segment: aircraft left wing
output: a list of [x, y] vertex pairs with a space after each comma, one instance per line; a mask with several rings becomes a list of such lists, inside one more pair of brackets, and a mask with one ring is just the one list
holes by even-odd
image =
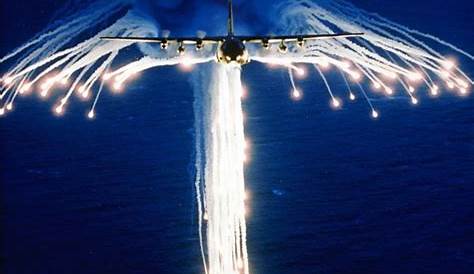
[[364, 33], [338, 33], [336, 34], [317, 34], [297, 35], [293, 35], [271, 36], [237, 36], [237, 38], [245, 42], [250, 43], [270, 43], [291, 42], [302, 42], [310, 40], [317, 40], [328, 39], [341, 38], [356, 37], [364, 35]]

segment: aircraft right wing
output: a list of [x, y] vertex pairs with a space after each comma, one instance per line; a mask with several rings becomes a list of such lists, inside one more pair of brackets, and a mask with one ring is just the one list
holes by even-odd
[[339, 33], [335, 34], [317, 34], [295, 35], [269, 36], [238, 36], [236, 37], [247, 43], [271, 43], [292, 42], [297, 42], [302, 43], [308, 40], [319, 40], [326, 39], [341, 38], [356, 37], [364, 35], [364, 33]]

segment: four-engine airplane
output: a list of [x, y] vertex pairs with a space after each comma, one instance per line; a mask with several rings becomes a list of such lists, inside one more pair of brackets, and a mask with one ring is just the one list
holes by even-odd
[[296, 42], [299, 47], [303, 47], [306, 40], [313, 40], [337, 38], [360, 36], [364, 33], [348, 33], [326, 34], [283, 35], [281, 36], [242, 36], [234, 34], [232, 0], [228, 0], [228, 21], [227, 26], [228, 32], [227, 36], [223, 36], [205, 37], [201, 38], [197, 37], [153, 37], [149, 38], [143, 37], [101, 37], [101, 39], [107, 40], [140, 42], [145, 43], [160, 43], [162, 49], [166, 50], [170, 44], [178, 44], [177, 50], [179, 54], [185, 54], [185, 45], [194, 45], [196, 50], [200, 50], [206, 45], [217, 45], [216, 61], [219, 63], [244, 65], [250, 61], [249, 53], [246, 47], [246, 43], [260, 43], [264, 49], [269, 49], [272, 44], [279, 44], [278, 49], [281, 53], [287, 52], [288, 48], [285, 42]]

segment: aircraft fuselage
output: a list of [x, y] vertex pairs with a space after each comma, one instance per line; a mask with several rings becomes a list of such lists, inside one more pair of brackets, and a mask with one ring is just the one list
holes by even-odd
[[243, 65], [249, 62], [249, 55], [245, 45], [242, 41], [233, 35], [229, 34], [223, 42], [218, 44], [217, 53], [217, 62], [225, 64], [234, 64]]

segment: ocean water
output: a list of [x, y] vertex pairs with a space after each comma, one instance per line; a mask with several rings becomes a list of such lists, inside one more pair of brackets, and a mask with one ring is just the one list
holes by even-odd
[[[342, 110], [333, 111], [321, 80], [314, 71], [298, 83], [304, 91], [304, 99], [296, 103], [289, 99], [290, 83], [285, 69], [270, 69], [252, 62], [243, 69], [243, 80], [249, 91], [243, 106], [247, 117], [245, 128], [251, 146], [250, 161], [246, 169], [246, 179], [249, 191], [248, 242], [252, 274], [294, 274], [377, 273], [472, 273], [474, 268], [474, 97], [460, 98], [447, 93], [436, 99], [421, 95], [419, 107], [412, 107], [406, 98], [379, 99], [374, 102], [380, 111], [380, 120], [371, 120], [368, 105], [361, 100], [354, 103], [345, 100]], [[77, 101], [71, 104], [65, 116], [60, 118], [51, 114], [52, 101], [44, 102], [34, 97], [22, 98], [12, 114], [0, 120], [1, 257], [0, 272], [8, 274], [119, 273], [203, 273], [199, 252], [192, 172], [193, 162], [193, 93], [189, 80], [190, 76], [176, 68], [156, 68], [143, 74], [120, 95], [103, 94], [97, 110], [97, 118], [92, 122], [85, 117], [89, 105]], [[466, 1], [459, 1], [455, 4], [442, 1], [368, 1], [353, 1], [363, 8], [376, 12], [405, 25], [436, 35], [473, 53], [473, 5]], [[8, 39], [1, 42], [2, 54], [30, 37], [50, 20], [52, 1], [35, 2], [32, 9], [21, 9], [21, 1], [1, 3], [2, 30]], [[343, 95], [344, 85], [329, 75], [336, 93]], [[461, 58], [469, 75], [474, 76], [474, 65]]]

